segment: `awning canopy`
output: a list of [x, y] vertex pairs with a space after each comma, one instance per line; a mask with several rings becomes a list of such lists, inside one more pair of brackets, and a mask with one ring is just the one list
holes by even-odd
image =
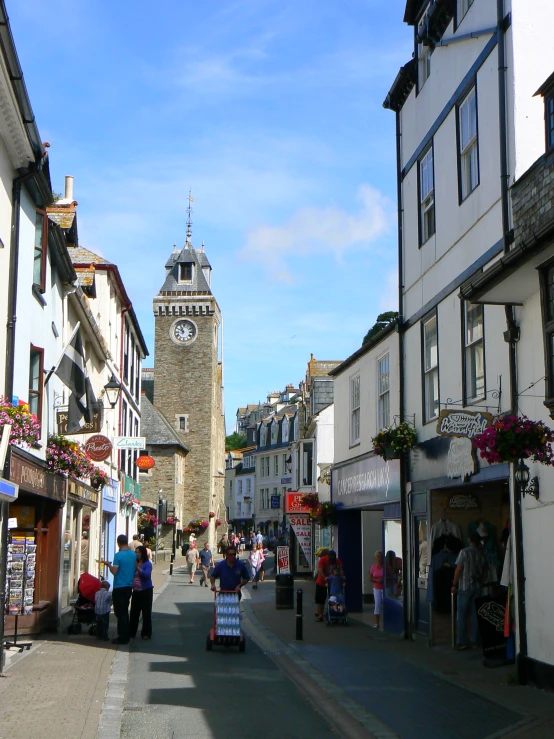
[[554, 257], [554, 243], [547, 244], [543, 242], [530, 246], [521, 244], [502, 256], [485, 271], [477, 276], [472, 278], [461, 286], [459, 297], [473, 303], [504, 305], [521, 305], [540, 289], [538, 270]]

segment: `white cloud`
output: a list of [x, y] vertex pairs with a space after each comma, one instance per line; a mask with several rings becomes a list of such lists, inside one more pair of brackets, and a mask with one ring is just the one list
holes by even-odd
[[354, 215], [336, 207], [304, 207], [292, 216], [288, 222], [281, 226], [264, 225], [253, 228], [248, 232], [245, 247], [239, 252], [242, 258], [260, 262], [269, 272], [272, 279], [290, 284], [294, 282], [290, 264], [296, 256], [323, 255], [334, 256], [339, 261], [347, 250], [356, 249], [367, 250], [381, 237], [389, 231], [392, 220], [393, 209], [391, 201], [375, 188], [367, 184], [362, 184], [358, 189], [356, 198], [360, 205], [359, 212]]

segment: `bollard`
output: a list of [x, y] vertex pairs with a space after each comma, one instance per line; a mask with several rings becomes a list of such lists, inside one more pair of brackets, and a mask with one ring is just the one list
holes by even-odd
[[296, 640], [303, 640], [303, 624], [302, 605], [302, 601], [303, 593], [302, 589], [297, 589], [296, 594]]
[[169, 575], [172, 576], [173, 574], [173, 562], [171, 562], [170, 565], [169, 571]]

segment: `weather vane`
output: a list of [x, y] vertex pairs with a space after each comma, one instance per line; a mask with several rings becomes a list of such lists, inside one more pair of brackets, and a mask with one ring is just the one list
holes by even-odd
[[187, 212], [188, 216], [187, 221], [187, 232], [186, 241], [189, 245], [191, 243], [192, 231], [192, 221], [191, 217], [192, 213], [192, 208], [191, 204], [194, 200], [191, 194], [191, 190], [189, 189]]

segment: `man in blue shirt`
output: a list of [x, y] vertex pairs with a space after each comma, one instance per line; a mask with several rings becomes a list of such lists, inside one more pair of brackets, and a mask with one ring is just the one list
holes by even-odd
[[235, 546], [229, 546], [225, 553], [225, 559], [219, 562], [214, 569], [210, 579], [212, 591], [217, 591], [215, 580], [219, 578], [220, 582], [220, 589], [227, 591], [236, 591], [240, 593], [242, 587], [248, 583], [249, 579], [248, 571], [244, 562], [237, 561], [237, 552]]
[[115, 555], [113, 563], [105, 562], [114, 576], [112, 595], [114, 612], [116, 616], [118, 637], [112, 641], [116, 644], [128, 644], [130, 640], [129, 621], [129, 605], [137, 563], [135, 551], [129, 548], [127, 535], [122, 534], [117, 537], [117, 543], [119, 550]]
[[200, 587], [203, 583], [208, 588], [208, 583], [209, 569], [214, 565], [212, 553], [209, 546], [209, 542], [205, 542], [203, 549], [199, 553], [200, 561], [202, 569], [202, 576], [200, 580]]

